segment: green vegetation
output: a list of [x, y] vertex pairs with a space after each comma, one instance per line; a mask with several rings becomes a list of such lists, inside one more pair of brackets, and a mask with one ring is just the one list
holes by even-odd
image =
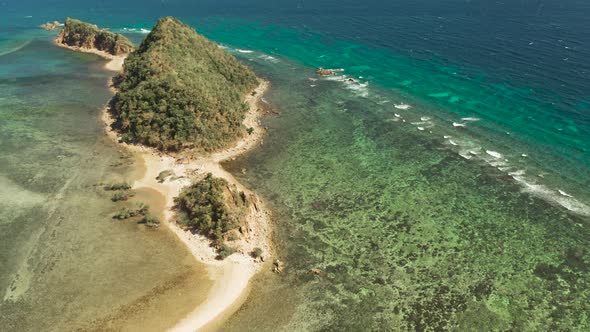
[[104, 187], [104, 190], [110, 191], [127, 190], [131, 189], [131, 185], [126, 182], [119, 182], [117, 183], [113, 183]]
[[140, 143], [164, 150], [173, 151], [193, 147], [209, 151], [221, 148], [232, 142], [244, 132], [242, 122], [248, 106], [243, 102], [243, 96], [257, 86], [258, 80], [252, 71], [228, 53], [175, 18], [166, 17], [160, 19], [138, 49], [126, 59], [123, 73], [114, 80], [119, 91], [111, 103], [111, 110], [116, 120], [114, 127], [120, 131], [124, 141]]
[[146, 214], [139, 222], [141, 224], [143, 224], [149, 227], [159, 227], [160, 223], [160, 220], [156, 217], [150, 214]]
[[228, 257], [237, 251], [232, 247], [231, 247], [226, 244], [222, 244], [219, 248], [218, 251], [218, 255], [217, 259], [222, 260]]
[[185, 189], [175, 201], [179, 210], [181, 223], [194, 230], [216, 241], [218, 245], [222, 245], [224, 238], [224, 234], [240, 226], [240, 221], [245, 214], [245, 209], [247, 205], [246, 195], [242, 192], [238, 192], [235, 188], [230, 189], [227, 182], [224, 179], [216, 178], [209, 173], [204, 179]]
[[251, 256], [256, 259], [262, 257], [263, 254], [263, 250], [261, 248], [257, 247], [251, 252]]
[[166, 178], [173, 176], [174, 176], [174, 172], [170, 170], [166, 170], [161, 172], [160, 172], [156, 179], [159, 183], [161, 183], [165, 182]]
[[125, 201], [134, 196], [134, 193], [127, 191], [117, 191], [111, 196], [111, 200], [114, 202]]
[[120, 55], [130, 53], [133, 49], [133, 44], [127, 38], [120, 34], [116, 34], [105, 30], [100, 29], [95, 25], [79, 21], [75, 19], [67, 18], [65, 22], [64, 26], [56, 40], [57, 43], [66, 45], [89, 49], [95, 49], [103, 51], [113, 55]]
[[113, 219], [123, 220], [137, 216], [143, 216], [148, 212], [149, 208], [149, 206], [142, 203], [139, 203], [137, 209], [122, 208], [118, 213], [113, 216]]
[[254, 128], [253, 127], [249, 127], [247, 130], [247, 132], [250, 136], [254, 131]]

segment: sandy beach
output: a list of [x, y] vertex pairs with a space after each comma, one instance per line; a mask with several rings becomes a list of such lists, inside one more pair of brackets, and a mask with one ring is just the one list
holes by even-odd
[[95, 54], [109, 61], [105, 64], [104, 68], [110, 71], [119, 72], [122, 70], [124, 61], [127, 55], [115, 56], [103, 51], [100, 51], [95, 49], [91, 49], [76, 47], [54, 42], [54, 44], [60, 47], [68, 49], [73, 51], [92, 54]]
[[[165, 208], [162, 214], [164, 218], [163, 224], [167, 227], [186, 245], [197, 261], [206, 264], [209, 278], [214, 282], [206, 300], [175, 326], [171, 331], [182, 332], [195, 331], [229, 316], [238, 309], [247, 298], [250, 279], [265, 266], [269, 264], [272, 255], [270, 221], [270, 212], [256, 195], [241, 184], [228, 172], [221, 167], [220, 163], [236, 157], [262, 143], [265, 129], [261, 126], [259, 120], [262, 115], [261, 99], [269, 86], [269, 82], [263, 80], [255, 90], [246, 96], [245, 102], [250, 106], [243, 123], [245, 127], [255, 129], [250, 135], [246, 133], [230, 147], [224, 150], [209, 154], [187, 151], [181, 152], [182, 158], [166, 154], [149, 147], [120, 143], [118, 135], [111, 128], [112, 120], [107, 106], [103, 111], [102, 116], [108, 136], [113, 140], [133, 152], [145, 166], [145, 173], [133, 183], [133, 189], [150, 188], [159, 192], [165, 197]], [[236, 185], [239, 191], [244, 191], [251, 201], [250, 212], [247, 217], [243, 236], [238, 240], [228, 243], [238, 251], [222, 261], [216, 260], [217, 254], [209, 239], [182, 229], [174, 220], [174, 197], [178, 196], [183, 188], [209, 174], [225, 179], [231, 185]], [[69, 46], [55, 43], [56, 45], [75, 51], [99, 55], [109, 61], [105, 65], [105, 69], [121, 73], [126, 56], [114, 56], [102, 51]], [[250, 254], [254, 248], [262, 248], [266, 263], [252, 258]], [[161, 171], [172, 171], [174, 176], [161, 183], [156, 179]]]
[[[270, 214], [258, 197], [242, 185], [229, 173], [221, 167], [220, 162], [237, 156], [258, 145], [264, 134], [264, 130], [258, 123], [260, 112], [258, 106], [260, 99], [268, 87], [268, 82], [262, 82], [256, 90], [256, 96], [248, 95], [246, 101], [251, 107], [244, 122], [245, 126], [254, 128], [254, 132], [242, 138], [230, 148], [210, 155], [201, 155], [185, 153], [186, 157], [181, 160], [146, 147], [124, 144], [142, 158], [146, 169], [142, 178], [133, 183], [133, 188], [149, 187], [163, 194], [166, 200], [164, 215], [165, 223], [190, 250], [194, 257], [208, 266], [209, 278], [215, 282], [206, 300], [171, 331], [195, 331], [211, 323], [219, 317], [226, 317], [236, 310], [246, 298], [250, 280], [265, 264], [252, 258], [249, 253], [256, 247], [262, 248], [267, 258], [271, 252], [270, 241]], [[210, 240], [200, 235], [186, 231], [179, 227], [174, 220], [174, 197], [178, 196], [184, 187], [205, 176], [208, 172], [228, 181], [229, 185], [235, 185], [254, 202], [247, 220], [247, 225], [244, 236], [239, 240], [231, 242], [232, 246], [238, 248], [238, 252], [222, 261], [216, 259], [217, 254], [214, 248], [210, 246]], [[161, 183], [155, 179], [163, 170], [171, 170], [178, 179]], [[112, 121], [105, 109], [104, 119], [108, 129]], [[117, 134], [110, 130], [108, 135], [117, 140]]]
[[[220, 162], [234, 157], [249, 150], [258, 144], [263, 136], [263, 129], [256, 123], [259, 117], [258, 104], [260, 98], [269, 85], [264, 81], [257, 89], [256, 97], [249, 96], [247, 100], [250, 106], [250, 110], [244, 122], [246, 126], [255, 128], [254, 132], [238, 141], [233, 147], [210, 155], [191, 155], [182, 161], [149, 148], [124, 144], [143, 159], [146, 170], [144, 176], [133, 184], [133, 188], [149, 187], [158, 191], [166, 198], [166, 207], [164, 213], [165, 223], [189, 249], [195, 258], [208, 266], [209, 278], [215, 282], [206, 300], [172, 330], [177, 331], [195, 331], [211, 323], [219, 317], [228, 317], [246, 298], [250, 279], [265, 265], [253, 259], [249, 254], [256, 247], [262, 248], [267, 257], [271, 251], [269, 244], [270, 234], [270, 214], [256, 195], [243, 186], [229, 173], [221, 167]], [[256, 203], [255, 207], [251, 205], [245, 236], [241, 239], [230, 244], [240, 250], [223, 261], [216, 260], [217, 252], [210, 245], [210, 240], [200, 235], [183, 230], [173, 220], [174, 197], [178, 196], [184, 187], [205, 176], [208, 172], [228, 181], [230, 185], [235, 185]], [[179, 179], [160, 183], [155, 179], [163, 170], [171, 170]], [[104, 114], [106, 123], [110, 126], [111, 120], [106, 110]], [[109, 130], [111, 137], [116, 140], [116, 134]]]

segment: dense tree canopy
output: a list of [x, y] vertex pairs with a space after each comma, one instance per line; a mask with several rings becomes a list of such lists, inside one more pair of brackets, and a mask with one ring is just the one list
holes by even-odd
[[58, 43], [70, 46], [91, 49], [95, 49], [106, 52], [113, 55], [120, 55], [130, 53], [133, 49], [133, 44], [123, 35], [100, 29], [95, 25], [79, 21], [75, 19], [67, 18], [63, 27], [56, 41]]
[[123, 133], [123, 139], [128, 142], [137, 142], [165, 150], [177, 151], [184, 147], [194, 147], [208, 151], [221, 148], [229, 144], [243, 133], [242, 123], [248, 106], [242, 101], [245, 94], [257, 86], [258, 81], [254, 73], [231, 55], [175, 18], [167, 17], [160, 19], [151, 32], [141, 44], [125, 61], [124, 72], [114, 81], [119, 90], [112, 102], [112, 111], [116, 119], [115, 127]]
[[223, 234], [233, 229], [237, 228], [240, 224], [240, 219], [244, 216], [247, 203], [245, 194], [234, 188], [230, 190], [227, 181], [223, 179], [213, 177], [210, 172], [204, 179], [186, 188], [175, 200], [180, 213], [184, 218], [184, 223], [190, 228], [219, 242], [223, 242]]

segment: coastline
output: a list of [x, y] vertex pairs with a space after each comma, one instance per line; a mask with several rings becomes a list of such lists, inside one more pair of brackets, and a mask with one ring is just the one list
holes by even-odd
[[[226, 149], [208, 154], [187, 151], [179, 153], [185, 157], [178, 158], [149, 147], [124, 143], [120, 142], [118, 135], [111, 127], [113, 120], [109, 112], [108, 105], [103, 108], [101, 118], [105, 126], [107, 134], [117, 145], [122, 145], [140, 159], [146, 167], [143, 175], [133, 183], [132, 189], [149, 188], [161, 193], [165, 199], [163, 215], [163, 222], [191, 252], [194, 258], [207, 266], [208, 276], [214, 282], [206, 300], [173, 327], [170, 331], [183, 332], [195, 331], [208, 326], [215, 325], [235, 312], [246, 299], [249, 292], [250, 279], [264, 267], [271, 264], [269, 259], [274, 254], [271, 245], [270, 212], [256, 194], [246, 188], [221, 166], [221, 162], [237, 157], [262, 143], [265, 130], [258, 121], [263, 115], [261, 99], [271, 84], [267, 81], [262, 80], [254, 92], [246, 95], [245, 102], [250, 106], [243, 122], [245, 127], [255, 129], [251, 134], [246, 134]], [[204, 177], [208, 173], [225, 180], [231, 185], [235, 185], [239, 190], [244, 192], [253, 203], [250, 207], [250, 213], [247, 217], [247, 226], [241, 239], [231, 242], [240, 249], [222, 261], [216, 259], [217, 255], [208, 238], [183, 229], [174, 221], [174, 198], [178, 196], [183, 188]], [[114, 56], [103, 51], [69, 46], [54, 42], [55, 45], [74, 51], [95, 54], [107, 60], [104, 69], [121, 73], [126, 56]], [[175, 175], [174, 179], [160, 183], [156, 178], [163, 170], [171, 170]], [[250, 252], [257, 247], [263, 250], [266, 263], [256, 260], [250, 256]], [[112, 92], [117, 91], [111, 86]]]
[[83, 48], [57, 43], [54, 39], [53, 44], [59, 47], [67, 49], [72, 51], [93, 54], [94, 54], [99, 56], [109, 61], [105, 64], [104, 68], [110, 71], [119, 72], [122, 70], [124, 61], [128, 54], [124, 55], [117, 56], [107, 53], [107, 52], [94, 49]]
[[[103, 108], [102, 119], [106, 127], [108, 136], [114, 141], [133, 152], [145, 164], [145, 171], [142, 177], [133, 183], [133, 189], [148, 188], [156, 190], [165, 197], [164, 224], [185, 244], [196, 260], [206, 265], [209, 277], [214, 283], [205, 301], [195, 308], [192, 313], [179, 322], [171, 331], [183, 332], [194, 331], [211, 324], [222, 318], [231, 315], [247, 299], [250, 279], [266, 265], [252, 258], [249, 254], [256, 247], [262, 248], [267, 257], [273, 254], [270, 244], [270, 213], [256, 195], [242, 185], [219, 165], [222, 161], [236, 157], [256, 146], [264, 137], [264, 129], [257, 123], [262, 113], [258, 107], [264, 93], [270, 84], [264, 80], [256, 89], [256, 95], [247, 94], [246, 101], [250, 106], [244, 122], [244, 126], [254, 128], [254, 132], [241, 138], [229, 148], [207, 155], [184, 153], [191, 156], [181, 160], [148, 147], [123, 143], [119, 143], [117, 133], [111, 129], [112, 119], [107, 108]], [[223, 178], [231, 185], [235, 185], [256, 203], [248, 217], [247, 229], [243, 238], [233, 243], [239, 246], [241, 250], [222, 261], [216, 259], [217, 253], [206, 237], [184, 230], [173, 220], [174, 197], [178, 196], [184, 187], [189, 186], [194, 180], [204, 177], [208, 172], [217, 177]], [[163, 170], [172, 170], [178, 179], [161, 183], [155, 179]]]

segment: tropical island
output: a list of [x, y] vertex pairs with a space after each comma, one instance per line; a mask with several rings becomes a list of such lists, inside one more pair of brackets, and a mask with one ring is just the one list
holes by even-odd
[[[157, 191], [165, 198], [165, 211], [151, 211], [161, 213], [166, 225], [186, 244], [196, 258], [210, 266], [210, 275], [216, 284], [205, 302], [178, 326], [178, 330], [193, 330], [210, 322], [231, 307], [237, 309], [236, 302], [241, 299], [249, 280], [262, 266], [272, 252], [270, 245], [270, 214], [256, 194], [248, 190], [220, 166], [220, 162], [234, 157], [258, 145], [265, 131], [259, 124], [261, 114], [260, 99], [268, 87], [268, 82], [260, 80], [250, 69], [216, 44], [173, 17], [165, 17], [160, 19], [136, 50], [128, 39], [90, 24], [68, 18], [55, 43], [73, 50], [97, 54], [110, 60], [107, 68], [118, 72], [112, 83], [115, 95], [102, 112], [108, 134], [112, 139], [136, 154], [146, 166], [145, 174], [131, 185], [132, 189], [148, 187]], [[144, 206], [136, 210], [122, 210], [115, 217], [119, 219], [148, 214]], [[282, 269], [282, 263], [276, 260], [272, 266], [277, 273]]]
[[[123, 64], [124, 59], [134, 50], [134, 45], [125, 36], [118, 34], [99, 28], [95, 25], [87, 23], [71, 18], [67, 18], [58, 36], [54, 41], [56, 45], [76, 51], [80, 52], [96, 54], [111, 61], [104, 68], [113, 71], [119, 71]], [[52, 30], [59, 26], [59, 21], [57, 25], [49, 29]], [[47, 27], [42, 26], [43, 29], [47, 29]]]

